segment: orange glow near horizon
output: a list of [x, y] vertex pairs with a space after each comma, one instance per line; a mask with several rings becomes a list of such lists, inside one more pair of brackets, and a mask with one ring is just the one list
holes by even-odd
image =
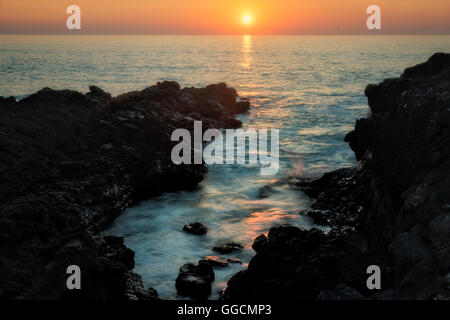
[[[82, 8], [82, 30], [76, 33], [93, 34], [359, 34], [374, 33], [367, 30], [365, 22], [367, 17], [366, 8], [370, 3], [365, 0], [323, 0], [319, 1], [309, 0], [191, 0], [187, 2], [183, 0], [95, 0], [0, 0], [0, 33], [70, 33], [64, 26], [67, 18], [66, 9], [69, 5], [76, 4]], [[446, 0], [376, 0], [382, 11], [382, 30], [378, 33], [397, 34], [450, 34], [450, 1]]]

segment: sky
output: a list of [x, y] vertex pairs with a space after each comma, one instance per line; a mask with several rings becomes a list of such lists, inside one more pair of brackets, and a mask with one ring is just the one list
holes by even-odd
[[[85, 34], [450, 34], [450, 0], [68, 0], [0, 0], [0, 33]], [[368, 30], [366, 26], [367, 13], [366, 8], [374, 3], [381, 8], [381, 30]], [[69, 16], [66, 12], [66, 8], [74, 3], [81, 8], [81, 30], [67, 30], [66, 21]], [[250, 23], [243, 22], [244, 16], [250, 17]]]

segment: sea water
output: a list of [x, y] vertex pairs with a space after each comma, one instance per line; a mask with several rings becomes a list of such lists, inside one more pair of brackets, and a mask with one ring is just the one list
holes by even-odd
[[[251, 247], [253, 239], [278, 224], [288, 223], [307, 229], [315, 226], [312, 221], [298, 212], [307, 209], [311, 202], [295, 185], [296, 178], [303, 176], [316, 176], [339, 167], [356, 165], [353, 153], [343, 140], [346, 133], [352, 130], [356, 120], [368, 114], [367, 101], [363, 93], [367, 84], [379, 82], [388, 77], [398, 77], [405, 68], [424, 61], [436, 51], [450, 51], [450, 36], [1, 36], [0, 63], [1, 85], [0, 96], [14, 95], [19, 99], [46, 86], [56, 89], [68, 88], [86, 92], [89, 85], [96, 85], [115, 95], [132, 90], [142, 89], [164, 79], [177, 81], [183, 86], [203, 86], [213, 83], [224, 82], [236, 88], [241, 96], [249, 98], [252, 104], [250, 112], [239, 117], [243, 122], [243, 129], [280, 129], [280, 170], [274, 176], [261, 176], [259, 166], [231, 165], [211, 165], [206, 179], [194, 190], [163, 194], [126, 210], [105, 233], [125, 237], [125, 244], [135, 251], [136, 272], [142, 276], [145, 284], [156, 289], [162, 298], [178, 299], [175, 283], [179, 267], [187, 262], [195, 262], [207, 255], [214, 255], [240, 258], [243, 263], [215, 269], [216, 277], [210, 299], [216, 299], [232, 275], [246, 267], [254, 253]], [[243, 251], [222, 255], [213, 252], [211, 247], [230, 240], [244, 244]], [[182, 232], [183, 225], [198, 221], [210, 229], [203, 237]]]

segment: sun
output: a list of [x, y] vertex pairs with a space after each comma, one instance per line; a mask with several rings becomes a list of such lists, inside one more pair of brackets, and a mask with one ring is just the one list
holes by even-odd
[[247, 25], [251, 23], [252, 19], [250, 15], [244, 15], [242, 19], [243, 23]]

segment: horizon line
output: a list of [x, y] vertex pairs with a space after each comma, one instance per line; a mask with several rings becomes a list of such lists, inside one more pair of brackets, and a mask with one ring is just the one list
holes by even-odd
[[289, 33], [245, 34], [232, 33], [228, 34], [224, 33], [84, 33], [69, 31], [71, 32], [57, 33], [0, 33], [1, 36], [8, 35], [56, 35], [79, 36], [127, 36], [450, 36], [450, 33], [378, 33], [374, 34], [366, 33]]

